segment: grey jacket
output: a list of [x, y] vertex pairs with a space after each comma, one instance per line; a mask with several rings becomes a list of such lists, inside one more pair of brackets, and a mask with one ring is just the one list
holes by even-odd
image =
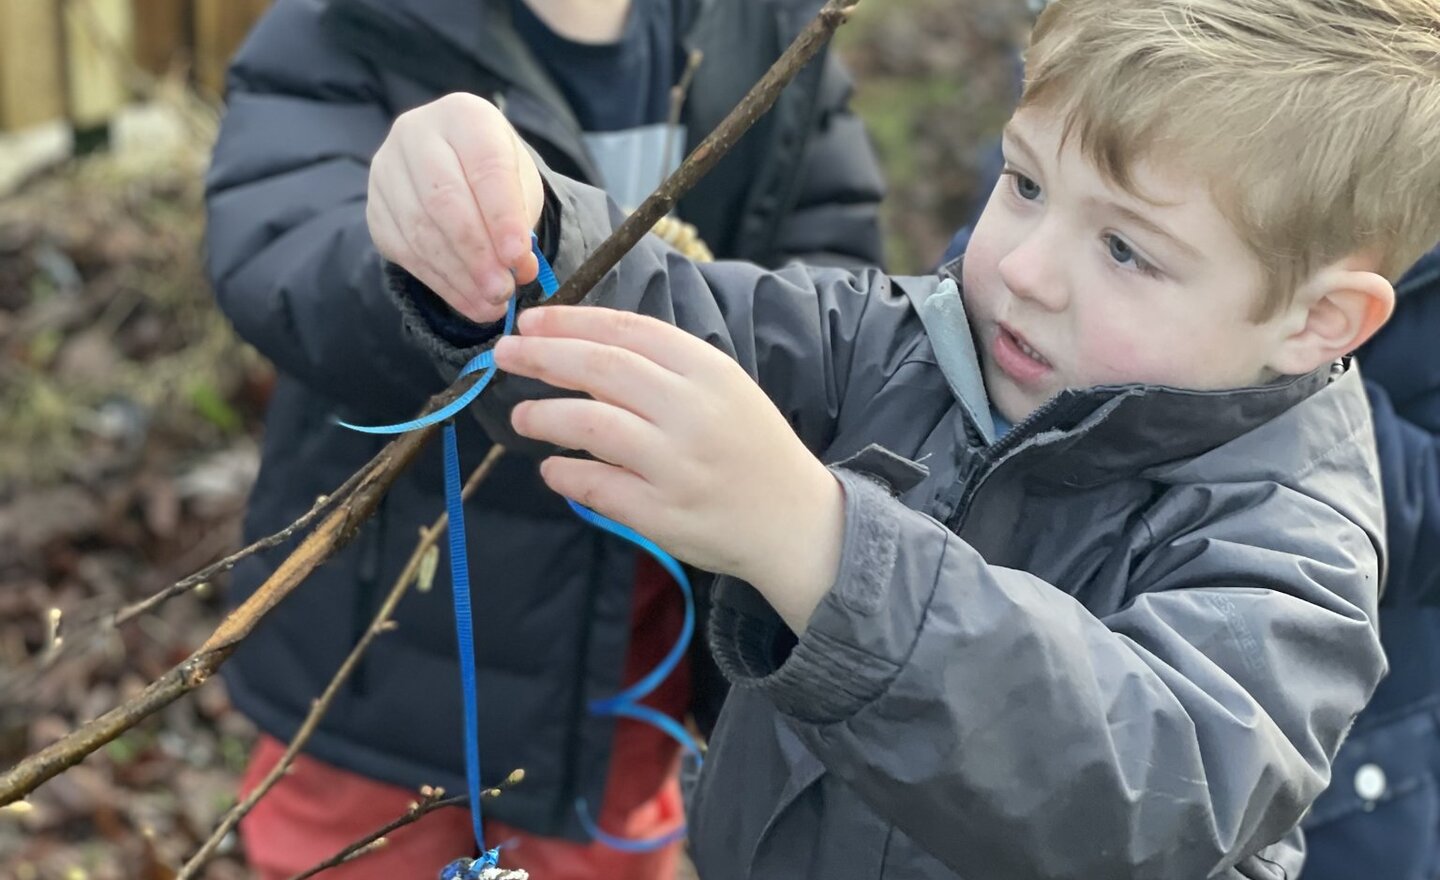
[[[1341, 737], [1385, 670], [1374, 621], [1384, 524], [1371, 425], [1358, 373], [1348, 364], [1257, 388], [1215, 394], [1138, 386], [1064, 392], [996, 443], [987, 441], [989, 418], [960, 297], [953, 284], [793, 266], [774, 273], [736, 263], [698, 266], [649, 241], [626, 258], [592, 294], [592, 303], [662, 316], [735, 356], [764, 388], [808, 445], [832, 463], [846, 490], [846, 533], [840, 574], [799, 642], [751, 587], [729, 579], [719, 583], [709, 642], [733, 684], [693, 800], [691, 845], [704, 880], [740, 878], [1294, 878], [1303, 855], [1296, 823], [1324, 787]], [[617, 222], [601, 193], [551, 175], [551, 246], [563, 279]], [[509, 377], [488, 391], [478, 412], [493, 436], [505, 436], [512, 402], [549, 391]], [[444, 365], [464, 360], [417, 324], [411, 324]]]

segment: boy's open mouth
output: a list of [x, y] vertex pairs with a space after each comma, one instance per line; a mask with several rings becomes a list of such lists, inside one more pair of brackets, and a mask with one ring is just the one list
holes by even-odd
[[1013, 379], [1022, 384], [1033, 384], [1039, 382], [1053, 369], [1053, 365], [1021, 336], [1004, 324], [998, 324], [992, 352], [998, 367]]

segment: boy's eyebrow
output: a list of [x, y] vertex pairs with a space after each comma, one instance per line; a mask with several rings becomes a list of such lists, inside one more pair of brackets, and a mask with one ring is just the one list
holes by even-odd
[[1023, 152], [1033, 159], [1036, 154], [1029, 144], [1019, 133], [1012, 123], [1007, 123], [1002, 130], [1002, 140], [1007, 140], [1011, 141]]
[[1116, 202], [1105, 200], [1094, 200], [1100, 205], [1113, 211], [1126, 220], [1157, 236], [1168, 240], [1190, 258], [1198, 260], [1201, 256], [1200, 252], [1166, 227], [1131, 208]]

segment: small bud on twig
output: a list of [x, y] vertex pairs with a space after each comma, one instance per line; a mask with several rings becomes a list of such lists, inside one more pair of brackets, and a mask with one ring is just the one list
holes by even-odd
[[432, 589], [439, 562], [439, 547], [432, 544], [422, 556], [416, 582], [416, 588], [421, 593], [427, 593]]

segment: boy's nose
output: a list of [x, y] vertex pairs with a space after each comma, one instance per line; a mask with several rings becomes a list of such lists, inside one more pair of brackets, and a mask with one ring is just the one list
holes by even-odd
[[1000, 260], [998, 268], [1002, 280], [1013, 295], [1031, 301], [1049, 310], [1056, 311], [1063, 309], [1068, 295], [1065, 280], [1065, 273], [1058, 271], [1058, 262], [1062, 259], [1058, 241], [1049, 223], [1041, 223], [1022, 239]]

